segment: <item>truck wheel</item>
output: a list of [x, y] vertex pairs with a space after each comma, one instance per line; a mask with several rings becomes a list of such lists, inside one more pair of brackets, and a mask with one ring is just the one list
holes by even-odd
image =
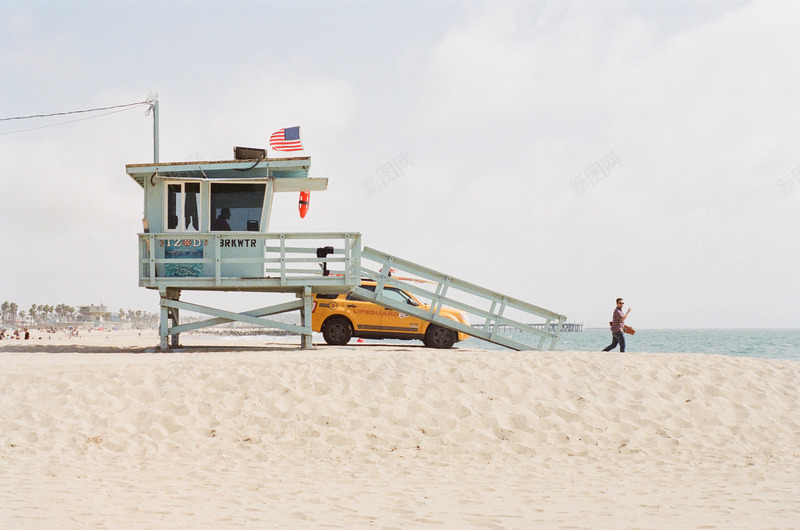
[[327, 344], [332, 345], [344, 345], [348, 343], [352, 337], [353, 329], [351, 324], [346, 318], [340, 317], [335, 317], [327, 320], [323, 325], [321, 329], [323, 337]]
[[442, 349], [451, 348], [456, 341], [457, 336], [455, 331], [432, 324], [427, 328], [423, 342], [428, 347]]

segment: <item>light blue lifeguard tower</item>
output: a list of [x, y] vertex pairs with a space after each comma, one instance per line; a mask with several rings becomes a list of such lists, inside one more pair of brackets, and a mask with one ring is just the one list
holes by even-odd
[[[301, 335], [301, 348], [313, 348], [311, 323], [314, 293], [350, 293], [389, 308], [516, 350], [553, 349], [566, 321], [565, 316], [368, 247], [362, 248], [361, 233], [273, 233], [268, 230], [275, 192], [317, 192], [327, 189], [328, 179], [309, 177], [310, 157], [267, 158], [265, 149], [234, 148], [233, 160], [221, 161], [158, 163], [157, 124], [154, 128], [155, 154], [153, 163], [126, 165], [126, 171], [144, 190], [143, 232], [139, 234], [139, 286], [160, 292], [160, 349], [179, 347], [179, 333], [232, 322], [279, 329]], [[208, 291], [294, 293], [296, 300], [238, 313], [180, 300], [183, 291]], [[383, 286], [395, 286], [413, 294], [430, 309], [405, 305], [383, 294]], [[471, 327], [440, 316], [440, 310], [444, 305], [462, 310], [470, 316]], [[207, 320], [180, 324], [181, 310], [207, 315]], [[299, 310], [300, 325], [266, 317]], [[362, 278], [376, 281], [375, 291], [359, 287]]]
[[[144, 231], [139, 236], [139, 285], [159, 291], [161, 310], [161, 349], [169, 348], [168, 337], [172, 337], [172, 347], [176, 347], [181, 332], [233, 321], [287, 330], [303, 335], [302, 347], [311, 347], [311, 314], [312, 292], [343, 292], [359, 284], [361, 236], [357, 233], [272, 233], [268, 231], [274, 193], [282, 192], [321, 191], [327, 189], [327, 178], [309, 178], [310, 157], [270, 159], [259, 156], [252, 159], [206, 162], [133, 164], [126, 166], [127, 172], [144, 190]], [[297, 301], [238, 314], [180, 301], [181, 291], [292, 292], [299, 296]], [[270, 315], [297, 310], [301, 312], [301, 326], [263, 318]], [[182, 309], [214, 317], [202, 322], [180, 325], [179, 314]]]

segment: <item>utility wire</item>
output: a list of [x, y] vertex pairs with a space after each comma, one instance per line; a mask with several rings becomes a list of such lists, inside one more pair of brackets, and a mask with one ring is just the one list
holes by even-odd
[[154, 92], [148, 95], [146, 101], [119, 105], [89, 109], [55, 113], [13, 117], [0, 118], [0, 122], [16, 120], [24, 120], [38, 118], [42, 118], [103, 111], [108, 110], [112, 112], [106, 112], [99, 115], [36, 127], [8, 132], [0, 133], [1, 136], [58, 126], [100, 117], [128, 110], [134, 107], [144, 105], [148, 105], [147, 116], [153, 107], [155, 102], [158, 98], [158, 94]]
[[124, 108], [121, 109], [105, 113], [93, 116], [86, 117], [47, 125], [18, 130], [0, 133], [0, 137], [1, 136], [24, 132], [52, 127], [54, 127], [87, 120], [101, 117], [130, 110], [132, 108]]
[[155, 98], [151, 99], [151, 95], [146, 101], [113, 106], [96, 108], [91, 109], [62, 112], [47, 114], [1, 118], [0, 121], [23, 120], [37, 118], [41, 118], [74, 114], [94, 112], [144, 105], [152, 105], [154, 100], [158, 98], [156, 94]]

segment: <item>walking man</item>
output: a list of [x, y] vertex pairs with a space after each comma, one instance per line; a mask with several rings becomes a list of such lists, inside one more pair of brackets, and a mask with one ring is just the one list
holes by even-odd
[[622, 310], [624, 303], [622, 298], [616, 298], [616, 307], [613, 313], [610, 327], [612, 334], [612, 343], [603, 350], [605, 352], [611, 351], [619, 344], [620, 348], [620, 352], [625, 352], [624, 322], [631, 310], [630, 308], [623, 314]]

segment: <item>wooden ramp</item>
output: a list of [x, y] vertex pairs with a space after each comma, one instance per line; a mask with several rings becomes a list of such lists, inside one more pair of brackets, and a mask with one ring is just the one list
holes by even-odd
[[[554, 349], [567, 317], [512, 297], [501, 294], [365, 246], [361, 253], [361, 276], [376, 281], [377, 285], [374, 291], [355, 286], [351, 291], [360, 297], [378, 304], [457, 331], [463, 332], [486, 341], [516, 350], [533, 350]], [[429, 310], [404, 304], [383, 294], [383, 286], [394, 286], [411, 293], [422, 302], [430, 305]], [[440, 311], [444, 305], [467, 313], [472, 326], [468, 326], [441, 316]], [[534, 327], [529, 323], [539, 320], [545, 325]]]

